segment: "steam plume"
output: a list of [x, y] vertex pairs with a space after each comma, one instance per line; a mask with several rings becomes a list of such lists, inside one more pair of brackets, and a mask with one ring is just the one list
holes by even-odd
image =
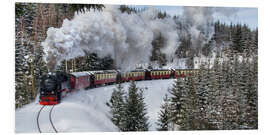
[[121, 13], [115, 6], [108, 6], [101, 12], [94, 12], [92, 11], [75, 15], [74, 19], [70, 20], [64, 20], [63, 24], [61, 28], [49, 28], [47, 32], [47, 39], [41, 44], [44, 48], [45, 56], [44, 58], [50, 71], [54, 71], [57, 65], [60, 65], [61, 61], [68, 60], [81, 56], [85, 56], [86, 52], [91, 53], [96, 53], [100, 57], [110, 56], [116, 61], [116, 65], [123, 70], [130, 70], [134, 68], [136, 64], [149, 62], [149, 58], [151, 54], [152, 47], [151, 42], [160, 34], [164, 36], [165, 40], [165, 44], [161, 51], [166, 54], [167, 57], [172, 57], [172, 52], [176, 50], [177, 46], [178, 36], [175, 23], [172, 19], [157, 19], [158, 10], [151, 8], [141, 13], [137, 14], [131, 14]]

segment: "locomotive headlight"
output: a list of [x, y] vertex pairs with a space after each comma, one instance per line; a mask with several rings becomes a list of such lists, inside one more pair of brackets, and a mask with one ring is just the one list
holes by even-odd
[[53, 94], [54, 94], [54, 91], [50, 92]]
[[41, 94], [44, 94], [44, 91], [41, 91]]

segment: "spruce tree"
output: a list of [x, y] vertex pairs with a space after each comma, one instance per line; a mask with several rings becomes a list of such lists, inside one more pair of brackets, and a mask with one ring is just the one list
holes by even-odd
[[[31, 102], [31, 93], [29, 92], [28, 85], [28, 74], [29, 65], [27, 62], [29, 57], [26, 46], [27, 41], [26, 38], [27, 34], [25, 28], [25, 23], [22, 21], [26, 20], [22, 17], [18, 18], [15, 19], [18, 19], [18, 22], [16, 22], [16, 29], [15, 48], [15, 91], [16, 89], [15, 96], [15, 104], [16, 108], [21, 107], [21, 106]], [[26, 12], [25, 10], [23, 13]]]
[[117, 88], [113, 90], [111, 98], [109, 101], [109, 102], [106, 103], [111, 109], [112, 118], [111, 119], [114, 124], [120, 129], [120, 131], [124, 130], [124, 121], [123, 117], [125, 116], [125, 103], [124, 101], [125, 91], [124, 91], [122, 86], [120, 82], [117, 86]]
[[125, 111], [124, 126], [123, 131], [148, 131], [149, 127], [148, 119], [150, 119], [145, 115], [147, 114], [146, 109], [146, 104], [144, 103], [143, 90], [138, 88], [133, 80], [130, 84], [128, 91], [128, 95], [126, 98], [125, 103], [126, 101], [125, 107]]
[[249, 130], [250, 129], [257, 129], [258, 127], [258, 79], [257, 58], [255, 57], [253, 57], [252, 60], [251, 64], [250, 62], [248, 68], [249, 68], [248, 83], [247, 102], [247, 112], [248, 112], [246, 121], [247, 121]]
[[166, 94], [164, 99], [163, 100], [164, 103], [162, 104], [160, 112], [158, 114], [158, 122], [156, 123], [158, 126], [157, 130], [160, 131], [166, 131], [170, 130], [171, 126], [170, 128], [171, 120], [171, 114], [170, 99], [169, 99], [167, 94]]
[[239, 95], [241, 96], [238, 96], [239, 100], [240, 108], [240, 123], [239, 121], [240, 128], [247, 128], [248, 126], [248, 124], [246, 120], [247, 117], [249, 112], [247, 111], [248, 107], [248, 97], [250, 96], [249, 93], [249, 86], [248, 82], [249, 74], [249, 70], [248, 70], [246, 58], [243, 58], [241, 65], [240, 77], [239, 84]]
[[185, 117], [186, 121], [186, 125], [185, 125], [187, 130], [197, 130], [201, 129], [201, 125], [205, 123], [200, 123], [204, 121], [200, 121], [201, 113], [200, 114], [199, 101], [198, 96], [196, 90], [196, 85], [195, 81], [196, 81], [194, 76], [190, 76], [188, 77], [187, 78], [186, 85], [188, 89], [187, 90], [187, 97], [186, 106], [187, 113]]
[[214, 94], [212, 91], [212, 84], [211, 75], [210, 69], [205, 69], [203, 64], [202, 66], [201, 64], [200, 72], [197, 78], [195, 78], [196, 84], [196, 93], [198, 97], [198, 101], [199, 115], [197, 116], [200, 121], [200, 129], [212, 129], [212, 128], [209, 122], [209, 112], [212, 111], [213, 107], [212, 107], [214, 99], [212, 96], [214, 96]]
[[171, 101], [171, 118], [172, 122], [179, 126], [177, 127], [182, 130], [186, 130], [189, 129], [187, 125], [188, 123], [187, 119], [187, 115], [189, 115], [187, 111], [188, 103], [188, 98], [189, 98], [187, 94], [188, 90], [186, 84], [186, 80], [185, 82], [184, 78], [179, 78], [174, 81], [173, 88], [171, 89], [169, 89], [169, 93], [172, 95], [170, 99]]

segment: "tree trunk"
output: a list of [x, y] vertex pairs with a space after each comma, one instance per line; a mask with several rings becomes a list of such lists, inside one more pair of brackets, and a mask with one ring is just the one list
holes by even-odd
[[36, 92], [35, 91], [35, 82], [34, 69], [34, 65], [32, 61], [31, 63], [31, 98], [34, 99], [35, 99]]

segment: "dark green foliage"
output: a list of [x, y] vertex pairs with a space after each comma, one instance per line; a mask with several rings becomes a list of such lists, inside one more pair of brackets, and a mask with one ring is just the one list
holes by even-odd
[[158, 126], [157, 130], [160, 131], [168, 131], [171, 127], [170, 128], [171, 120], [171, 108], [170, 99], [169, 99], [167, 94], [166, 94], [164, 99], [163, 100], [164, 102], [159, 113], [158, 114], [158, 120], [157, 120], [158, 122], [156, 123]]
[[167, 61], [166, 56], [165, 54], [161, 52], [161, 48], [164, 46], [165, 42], [165, 40], [161, 33], [160, 33], [158, 37], [152, 41], [152, 45], [153, 47], [152, 51], [152, 55], [150, 59], [152, 61], [157, 61], [160, 66], [162, 66], [166, 65]]
[[114, 88], [110, 101], [107, 104], [111, 109], [112, 118], [111, 119], [114, 124], [122, 131], [124, 130], [124, 124], [125, 108], [125, 100], [124, 102], [125, 91], [124, 91], [122, 86], [120, 82], [115, 90]]
[[202, 47], [202, 54], [207, 57], [211, 56], [213, 48], [215, 44], [214, 42], [215, 42], [213, 39], [211, 40]]
[[159, 11], [157, 16], [158, 17], [156, 18], [163, 19], [169, 16], [169, 14], [168, 16], [166, 12], [163, 12]]
[[179, 80], [174, 83], [173, 88], [169, 91], [171, 94], [171, 114], [172, 122], [175, 124], [174, 129], [176, 128], [180, 130], [204, 130], [221, 129], [225, 130], [242, 129], [258, 129], [258, 97], [257, 93], [258, 89], [258, 79], [257, 58], [255, 54], [253, 57], [248, 57], [230, 54], [230, 61], [223, 61], [221, 65], [218, 59], [216, 60], [212, 69], [206, 68], [205, 66], [201, 66], [199, 74], [193, 77], [189, 77]]
[[185, 80], [181, 79], [177, 79], [174, 83], [172, 89], [169, 89], [169, 91], [172, 96], [170, 100], [171, 100], [171, 105], [172, 109], [171, 116], [172, 116], [171, 120], [175, 123], [181, 126], [182, 129], [184, 129], [184, 125], [182, 124], [186, 123], [187, 109], [187, 103], [188, 99], [187, 98], [187, 94], [188, 94], [186, 90], [187, 88], [187, 84], [186, 86]]
[[[75, 67], [77, 72], [84, 71], [102, 70], [111, 70], [115, 69], [115, 64], [113, 59], [109, 56], [107, 56], [103, 58], [98, 57], [97, 54], [93, 53], [90, 54], [86, 53], [87, 54], [83, 57], [80, 57], [75, 59], [76, 63], [76, 67]], [[65, 71], [66, 66], [66, 62], [64, 61], [63, 61], [60, 67], [60, 70]], [[68, 60], [70, 61], [67, 61], [68, 67], [72, 67], [72, 60]]]
[[122, 13], [126, 13], [130, 14], [133, 13], [137, 13], [138, 11], [139, 10], [133, 7], [130, 7], [126, 5], [120, 5], [119, 9]]
[[20, 40], [23, 40], [19, 38], [22, 35], [18, 34], [18, 38], [15, 39], [15, 83], [16, 81], [15, 86], [16, 91], [15, 94], [15, 102], [16, 108], [20, 107], [25, 104], [29, 103], [31, 100], [31, 95], [28, 91], [26, 77], [25, 73], [28, 67], [27, 63], [27, 59], [25, 58], [26, 54], [25, 48], [24, 47]]
[[112, 117], [111, 119], [114, 124], [118, 127], [120, 131], [148, 131], [149, 128], [148, 117], [146, 116], [147, 112], [145, 103], [144, 102], [143, 91], [144, 90], [137, 87], [134, 81], [132, 81], [128, 89], [128, 93], [126, 95], [120, 84], [118, 86], [114, 91], [112, 94], [111, 100], [107, 104], [111, 109]]
[[191, 40], [191, 36], [189, 33], [187, 37], [182, 37], [180, 40], [181, 43], [177, 49], [175, 53], [176, 53], [176, 55], [180, 58], [187, 58], [190, 53], [189, 53], [191, 49], [192, 45]]
[[67, 4], [67, 7], [73, 12], [86, 12], [88, 10], [92, 9], [100, 11], [103, 9], [101, 8], [105, 8], [105, 6], [101, 4]]
[[134, 81], [133, 80], [130, 84], [128, 91], [128, 95], [126, 99], [126, 105], [125, 120], [124, 124], [125, 126], [123, 131], [148, 131], [149, 125], [148, 121], [148, 117], [145, 115], [147, 114], [146, 110], [146, 106], [144, 102], [143, 92], [142, 89], [137, 88], [137, 87]]

